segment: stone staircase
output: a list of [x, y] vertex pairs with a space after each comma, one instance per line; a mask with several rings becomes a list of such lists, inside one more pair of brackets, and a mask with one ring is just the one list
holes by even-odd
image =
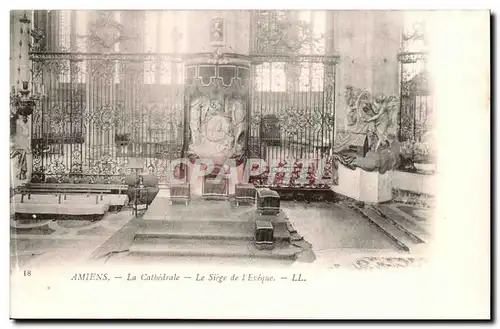
[[[148, 254], [176, 256], [199, 256], [222, 257], [251, 257], [285, 259], [293, 259], [301, 249], [290, 244], [290, 234], [287, 230], [281, 229], [275, 230], [275, 247], [271, 250], [258, 250], [254, 244], [254, 232], [253, 225], [248, 221], [241, 222], [217, 221], [201, 221], [180, 222], [174, 221], [141, 221], [129, 251], [133, 254]], [[282, 228], [285, 226], [277, 226]]]
[[[195, 257], [201, 256], [214, 257], [236, 257], [259, 258], [294, 259], [303, 249], [291, 244], [290, 224], [283, 211], [277, 216], [259, 216], [252, 205], [237, 206], [227, 201], [214, 201], [192, 200], [189, 205], [177, 204], [172, 204], [168, 200], [168, 196], [159, 194], [155, 199], [139, 224], [129, 250], [130, 254], [180, 256]], [[254, 244], [254, 234], [256, 216], [263, 217], [273, 223], [274, 228], [275, 246], [270, 250], [261, 250], [256, 248]]]
[[362, 206], [357, 205], [354, 203], [348, 203], [347, 206], [358, 213], [376, 227], [398, 246], [399, 250], [419, 254], [426, 246], [429, 236], [423, 229], [407, 221], [393, 212], [389, 212], [387, 208], [382, 205], [372, 204], [365, 204]]

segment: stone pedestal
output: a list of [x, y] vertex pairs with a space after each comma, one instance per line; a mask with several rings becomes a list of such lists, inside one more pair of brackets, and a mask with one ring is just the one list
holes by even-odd
[[384, 174], [380, 174], [379, 172], [368, 172], [358, 168], [355, 170], [351, 170], [340, 164], [338, 172], [339, 178], [339, 184], [333, 187], [334, 192], [341, 194], [359, 201], [374, 203], [378, 203], [390, 201], [392, 198], [392, 172], [389, 171]]
[[254, 185], [249, 183], [244, 183], [242, 184], [236, 184], [235, 187], [235, 199], [238, 206], [241, 203], [251, 203], [249, 204], [255, 203], [255, 198], [256, 190]]

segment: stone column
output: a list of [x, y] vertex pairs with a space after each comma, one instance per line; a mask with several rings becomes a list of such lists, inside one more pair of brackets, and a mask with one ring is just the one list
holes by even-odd
[[20, 25], [18, 20], [20, 15], [21, 11], [11, 11], [10, 14], [10, 86], [14, 87], [17, 91], [19, 75], [17, 70], [19, 65], [19, 46], [18, 44], [20, 39], [19, 32]]
[[[29, 91], [27, 97], [32, 96], [31, 75], [31, 61], [29, 58], [29, 50], [31, 39], [29, 32], [31, 28], [32, 17], [29, 12], [19, 11], [13, 11], [11, 14], [11, 60], [11, 82], [14, 86], [13, 94], [20, 96], [20, 90]], [[11, 105], [10, 110], [14, 117], [10, 116], [13, 122], [10, 147], [11, 155], [10, 167], [11, 177], [11, 187], [14, 188], [29, 181], [31, 176], [32, 163], [31, 146], [31, 115], [27, 116], [17, 115], [17, 108]], [[24, 87], [23, 82], [27, 83], [27, 89]]]
[[381, 93], [385, 95], [398, 95], [399, 91], [399, 65], [397, 57], [400, 47], [400, 43], [402, 27], [402, 14], [398, 12], [388, 11], [380, 11], [374, 16], [373, 39], [373, 82], [372, 89], [375, 94]]
[[345, 89], [348, 85], [365, 90], [374, 95], [381, 93], [385, 95], [399, 95], [399, 69], [397, 57], [400, 45], [400, 36], [402, 25], [402, 12], [396, 11], [338, 11], [333, 13], [334, 39], [335, 50], [340, 56], [340, 61], [338, 65], [336, 88], [337, 95], [336, 106], [336, 117], [337, 131], [345, 130], [345, 119], [348, 109], [344, 95]]
[[[397, 59], [402, 22], [402, 12], [396, 11], [338, 11], [333, 14], [334, 38], [334, 44], [335, 50], [340, 56], [337, 73], [336, 88], [337, 95], [336, 104], [336, 138], [348, 129], [346, 122], [346, 118], [349, 108], [344, 95], [347, 85], [367, 91], [374, 96], [381, 94], [386, 96], [393, 95], [398, 96], [399, 90], [399, 68]], [[391, 176], [389, 171], [382, 175], [377, 172], [368, 172], [358, 168], [354, 171], [346, 168], [339, 164], [339, 185], [334, 187], [337, 192], [362, 201], [371, 202], [383, 202], [391, 199]], [[358, 134], [350, 134], [352, 140], [364, 140], [365, 136]], [[389, 129], [394, 131], [398, 128], [394, 126]]]

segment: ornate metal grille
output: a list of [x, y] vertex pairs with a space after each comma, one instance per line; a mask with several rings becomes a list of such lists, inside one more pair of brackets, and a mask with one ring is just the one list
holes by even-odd
[[429, 123], [428, 118], [431, 110], [430, 103], [430, 95], [428, 85], [428, 73], [425, 68], [426, 57], [424, 53], [403, 53], [399, 55], [401, 78], [401, 106], [400, 129], [400, 140], [405, 141], [420, 142], [427, 131]]
[[[33, 180], [42, 181], [49, 177], [61, 181], [73, 176], [78, 178], [87, 177], [92, 181], [120, 181], [128, 173], [127, 162], [130, 157], [144, 157], [148, 170], [164, 180], [169, 159], [182, 157], [186, 146], [185, 107], [188, 102], [185, 93], [183, 58], [173, 55], [162, 54], [124, 53], [139, 51], [141, 43], [123, 32], [124, 25], [113, 23], [113, 15], [102, 13], [92, 25], [83, 51], [74, 47], [59, 53], [45, 51], [52, 48], [33, 47], [31, 56], [33, 63], [33, 87], [43, 95], [32, 117]], [[335, 111], [335, 70], [338, 57], [325, 53], [325, 36], [311, 25], [311, 14], [308, 22], [303, 20], [297, 12], [273, 11], [255, 12], [252, 26], [251, 79], [249, 106], [251, 117], [247, 156], [262, 158], [270, 162], [288, 159], [317, 159], [328, 156], [334, 143]], [[137, 15], [122, 13], [122, 20], [134, 20]], [[72, 29], [70, 40], [72, 46], [76, 37]]]
[[317, 36], [308, 23], [298, 18], [298, 12], [275, 11], [256, 11], [254, 15], [253, 23], [251, 108], [252, 112], [251, 130], [249, 144], [250, 156], [263, 158], [269, 163], [288, 160], [318, 159], [329, 155], [334, 142], [335, 92], [335, 69], [338, 57], [325, 55], [323, 46], [323, 53], [319, 54], [317, 44], [324, 44], [324, 35]]
[[435, 153], [433, 135], [433, 111], [431, 94], [428, 81], [429, 73], [427, 70], [427, 43], [425, 29], [425, 17], [416, 17], [408, 17], [408, 25], [402, 36], [402, 50], [398, 57], [400, 64], [400, 82], [401, 100], [399, 127], [399, 139], [403, 142], [403, 146], [406, 154], [410, 154], [414, 163], [434, 163]]
[[430, 106], [430, 95], [428, 83], [428, 79], [429, 73], [426, 66], [427, 60], [426, 52], [428, 47], [426, 36], [426, 16], [422, 16], [418, 13], [405, 13], [405, 27], [402, 37], [402, 48], [398, 57], [400, 64], [401, 102], [400, 133], [400, 141], [418, 142], [422, 141], [423, 136], [428, 132], [430, 123], [428, 120], [432, 110]]
[[[141, 55], [72, 53], [33, 53], [33, 85], [44, 95], [33, 115], [32, 126], [33, 180], [42, 180], [46, 177], [53, 177], [57, 180], [62, 180], [69, 176], [89, 176], [91, 180], [121, 180], [127, 172], [126, 165], [129, 157], [145, 157], [147, 169], [161, 178], [165, 177], [167, 160], [181, 156], [184, 116], [182, 61], [174, 56], [145, 54]], [[150, 79], [151, 76], [166, 76], [170, 79]]]

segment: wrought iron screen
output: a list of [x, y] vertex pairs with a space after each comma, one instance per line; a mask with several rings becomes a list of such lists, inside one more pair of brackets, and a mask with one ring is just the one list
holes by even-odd
[[300, 18], [299, 12], [287, 11], [256, 11], [253, 16], [252, 58], [252, 76], [251, 101], [252, 115], [250, 141], [250, 156], [263, 158], [269, 163], [291, 159], [318, 159], [328, 155], [334, 142], [335, 92], [335, 70], [337, 57], [325, 55], [325, 39], [323, 33], [314, 33], [311, 27], [311, 22]]
[[183, 65], [181, 60], [172, 56], [144, 54], [139, 55], [75, 53], [32, 53], [33, 65], [33, 87], [44, 95], [33, 114], [32, 127], [33, 180], [42, 180], [46, 177], [55, 177], [57, 181], [70, 176], [90, 176], [90, 180], [121, 180], [127, 173], [126, 165], [128, 157], [143, 157], [148, 170], [164, 179], [167, 160], [181, 156], [184, 117], [183, 84]]
[[[133, 34], [128, 25], [117, 24], [115, 20], [132, 21], [140, 25], [144, 23], [140, 13], [110, 13], [102, 12], [91, 26], [87, 44], [82, 51], [78, 49], [78, 34], [71, 28], [59, 39], [68, 41], [70, 47], [57, 52], [51, 48], [37, 48], [30, 54], [33, 61], [33, 87], [36, 93], [43, 95], [33, 115], [32, 124], [33, 180], [44, 180], [47, 176], [62, 180], [72, 176], [89, 176], [91, 180], [121, 180], [128, 173], [127, 162], [128, 157], [143, 157], [149, 171], [164, 180], [169, 159], [185, 156], [185, 94], [183, 57], [172, 55], [141, 52], [141, 42], [126, 33]], [[262, 158], [270, 162], [288, 159], [319, 159], [329, 155], [334, 142], [335, 112], [335, 73], [337, 58], [326, 48], [326, 16], [317, 11], [257, 11], [252, 14], [250, 59], [251, 63], [250, 111], [251, 115], [248, 156]], [[72, 12], [67, 15], [69, 22], [81, 14]], [[154, 40], [162, 40], [159, 33]], [[159, 21], [152, 30], [162, 25]]]
[[401, 101], [400, 124], [400, 140], [403, 142], [421, 142], [429, 127], [428, 117], [432, 108], [430, 105], [430, 95], [428, 85], [428, 73], [425, 67], [426, 57], [424, 53], [416, 52], [404, 53], [399, 54], [400, 69], [401, 77]]

